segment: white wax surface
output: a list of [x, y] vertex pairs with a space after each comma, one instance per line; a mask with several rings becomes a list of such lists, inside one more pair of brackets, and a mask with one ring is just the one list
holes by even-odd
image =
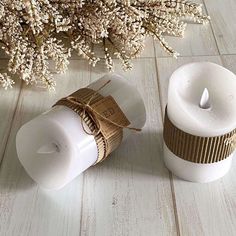
[[[98, 156], [96, 143], [93, 136], [85, 133], [81, 125], [81, 119], [75, 112], [68, 108], [63, 106], [56, 106], [22, 126], [17, 134], [16, 141], [17, 152], [20, 161], [30, 176], [43, 187], [49, 189], [57, 189], [61, 188], [72, 180], [77, 176], [96, 162]], [[105, 96], [111, 95], [116, 101], [131, 123], [130, 126], [138, 128], [142, 128], [145, 124], [146, 116], [144, 104], [140, 95], [134, 87], [129, 84], [126, 80], [117, 75], [107, 75], [90, 85], [89, 87], [96, 90], [108, 80], [112, 81], [99, 93]], [[49, 147], [56, 146], [56, 151], [52, 152], [39, 153], [40, 148], [50, 143]], [[128, 130], [124, 130], [124, 136], [126, 137], [132, 132]]]
[[[187, 132], [195, 135], [208, 137], [221, 135], [229, 132], [236, 128], [236, 76], [228, 70], [216, 64], [208, 62], [200, 62], [198, 63], [193, 63], [182, 66], [173, 73], [170, 79], [168, 95], [168, 114], [171, 121], [179, 128]], [[209, 109], [203, 109], [199, 107], [200, 99], [205, 88], [207, 88], [209, 92], [211, 108]]]
[[171, 171], [177, 176], [185, 180], [193, 182], [204, 183], [211, 182], [216, 180], [224, 176], [229, 170], [232, 164], [232, 162], [233, 154], [232, 154], [227, 158], [221, 161], [209, 164], [194, 163], [189, 161], [184, 160], [173, 154], [164, 143], [164, 150], [165, 156], [164, 160], [165, 164], [168, 168]]
[[[17, 151], [19, 159], [30, 176], [37, 182], [44, 187], [50, 189], [56, 189], [61, 187], [79, 174], [90, 166], [96, 161], [97, 153], [97, 147], [93, 136], [87, 135], [82, 128], [80, 119], [77, 114], [67, 107], [62, 106], [58, 106], [53, 108], [49, 111], [34, 119], [21, 127], [17, 134], [16, 141]], [[37, 153], [40, 147], [52, 143], [58, 146], [59, 151], [52, 153]]]
[[[182, 130], [196, 136], [211, 137], [223, 135], [234, 130], [236, 127], [236, 77], [233, 73], [219, 65], [207, 62], [200, 62], [185, 65], [176, 70], [171, 76], [169, 84], [167, 109], [168, 115], [173, 124]], [[232, 161], [233, 154], [226, 159], [217, 163], [207, 164], [199, 164], [183, 160], [170, 151], [166, 145], [164, 145], [164, 160], [167, 167], [169, 169], [176, 175], [186, 180], [197, 182], [207, 182], [215, 180], [223, 176], [230, 168]], [[208, 101], [202, 102], [208, 109], [204, 109], [200, 107], [201, 98]], [[208, 99], [208, 95], [206, 89], [209, 91], [209, 102]]]

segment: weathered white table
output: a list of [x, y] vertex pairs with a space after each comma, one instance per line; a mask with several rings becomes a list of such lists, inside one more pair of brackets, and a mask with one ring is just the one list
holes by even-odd
[[[163, 111], [166, 104], [168, 81], [170, 75], [180, 65], [193, 61], [211, 61], [223, 65], [236, 73], [236, 0], [205, 0], [204, 6], [212, 18], [211, 24], [204, 26], [194, 25], [187, 30], [185, 40], [170, 39], [170, 43], [182, 54], [178, 60], [169, 57], [159, 49], [159, 45], [149, 40], [145, 51], [140, 59], [134, 60], [134, 70], [125, 74], [117, 64], [117, 73], [123, 74], [130, 79], [143, 95], [148, 113], [147, 122], [143, 132], [131, 138], [114, 153], [109, 160], [88, 170], [63, 189], [57, 192], [50, 192], [40, 189], [27, 175], [17, 159], [15, 147], [15, 135], [21, 125], [47, 109], [58, 99], [100, 77], [105, 71], [102, 66], [92, 69], [85, 60], [71, 60], [70, 69], [67, 74], [58, 76], [58, 82], [57, 93], [53, 95], [46, 92], [33, 89], [19, 83], [15, 88], [9, 91], [0, 90], [0, 236], [75, 236], [79, 235], [116, 236], [133, 236], [180, 235], [213, 236], [220, 235], [225, 236], [236, 235], [236, 159], [228, 175], [218, 181], [207, 184], [196, 184], [183, 181], [174, 176], [164, 167], [162, 157], [162, 143]], [[6, 60], [1, 59], [0, 67], [5, 65]]]

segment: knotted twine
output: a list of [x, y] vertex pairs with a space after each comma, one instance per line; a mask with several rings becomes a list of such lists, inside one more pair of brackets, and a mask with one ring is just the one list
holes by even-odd
[[86, 133], [89, 135], [93, 135], [97, 146], [98, 152], [98, 156], [97, 160], [95, 164], [101, 162], [107, 158], [111, 152], [115, 150], [119, 146], [122, 141], [123, 137], [123, 128], [136, 131], [141, 131], [141, 129], [131, 127], [127, 127], [131, 124], [112, 96], [103, 97], [99, 92], [106, 86], [111, 82], [109, 80], [96, 90], [96, 91], [89, 88], [83, 88], [73, 93], [67, 97], [61, 99], [52, 106], [62, 105], [67, 107], [71, 109], [79, 115], [81, 119], [81, 124], [84, 131]]

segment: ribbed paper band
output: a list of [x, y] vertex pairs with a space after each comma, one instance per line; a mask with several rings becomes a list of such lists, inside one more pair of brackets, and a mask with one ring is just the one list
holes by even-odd
[[180, 158], [191, 162], [198, 163], [203, 163], [205, 164], [210, 163], [214, 163], [225, 159], [229, 156], [234, 152], [235, 148], [236, 129], [228, 133], [221, 136], [211, 137], [205, 137], [195, 136], [191, 134], [185, 132], [176, 127], [170, 120], [168, 116], [167, 109], [165, 110], [164, 129], [164, 140], [166, 145], [170, 151]]
[[[95, 164], [102, 161], [114, 150], [119, 146], [122, 140], [123, 136], [123, 132], [122, 128], [117, 129], [113, 134], [113, 135], [108, 138], [105, 138], [103, 134], [99, 131], [97, 134], [98, 128], [94, 122], [94, 120], [88, 115], [83, 116], [83, 109], [75, 104], [71, 103], [70, 101], [65, 98], [64, 98], [60, 100], [53, 106], [60, 105], [62, 105], [67, 107], [71, 109], [75, 112], [81, 117], [83, 117], [83, 121], [89, 128], [92, 133], [97, 133], [94, 137], [97, 145], [98, 151], [98, 158]], [[90, 103], [91, 106], [104, 99], [104, 97], [98, 93], [94, 94], [95, 92], [94, 90], [87, 88], [83, 88], [70, 95], [70, 97], [78, 98], [81, 101], [86, 104], [90, 99], [93, 95], [93, 99]]]

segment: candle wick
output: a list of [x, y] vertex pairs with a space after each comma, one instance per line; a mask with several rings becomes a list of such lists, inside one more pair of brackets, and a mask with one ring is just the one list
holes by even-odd
[[204, 109], [208, 109], [211, 108], [210, 99], [210, 97], [209, 92], [207, 88], [206, 87], [203, 91], [200, 101], [199, 105], [200, 107], [200, 108]]
[[42, 146], [38, 149], [37, 153], [42, 154], [49, 154], [57, 152], [60, 152], [59, 146], [58, 145], [54, 143], [49, 143], [51, 144], [47, 144]]

